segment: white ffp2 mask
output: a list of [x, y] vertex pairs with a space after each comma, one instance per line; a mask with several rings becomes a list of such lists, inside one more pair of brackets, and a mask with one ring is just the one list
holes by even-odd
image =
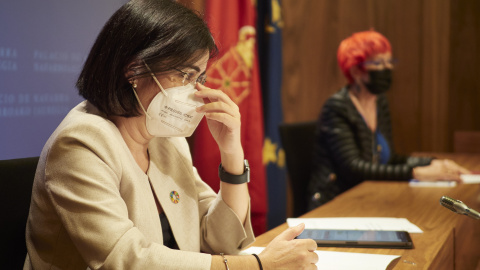
[[193, 85], [189, 83], [186, 85], [164, 89], [153, 74], [151, 74], [157, 84], [161, 90], [152, 100], [146, 111], [140, 101], [134, 89], [134, 93], [140, 105], [146, 116], [146, 126], [148, 131], [152, 136], [159, 137], [188, 137], [192, 135], [203, 117], [205, 113], [197, 113], [195, 108], [204, 105], [203, 99], [197, 97], [193, 94], [197, 91]]

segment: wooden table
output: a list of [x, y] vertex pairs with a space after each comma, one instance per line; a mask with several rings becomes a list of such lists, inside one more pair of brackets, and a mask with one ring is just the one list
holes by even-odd
[[[352, 189], [340, 195], [330, 202], [301, 216], [305, 218], [322, 217], [400, 217], [405, 218], [422, 229], [425, 233], [411, 233], [415, 249], [383, 249], [361, 248], [317, 248], [319, 250], [367, 253], [377, 254], [402, 255], [399, 259], [395, 260], [388, 269], [457, 269], [461, 270], [478, 269], [480, 258], [480, 220], [476, 220], [466, 216], [457, 214], [441, 206], [439, 200], [443, 195], [463, 201], [468, 207], [480, 211], [480, 184], [461, 184], [454, 187], [411, 187], [405, 182], [383, 181], [366, 181]], [[468, 154], [435, 154], [436, 157], [451, 159], [471, 170], [480, 171], [480, 155]], [[265, 246], [276, 236], [289, 227], [285, 223], [257, 237], [252, 246]]]

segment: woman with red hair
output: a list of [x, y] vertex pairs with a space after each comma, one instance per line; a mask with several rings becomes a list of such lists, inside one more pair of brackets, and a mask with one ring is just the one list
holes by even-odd
[[388, 180], [407, 181], [411, 179], [422, 181], [452, 180], [461, 181], [460, 174], [469, 172], [451, 160], [439, 160], [427, 157], [415, 157], [398, 155], [394, 151], [392, 141], [391, 121], [387, 98], [385, 94], [389, 89], [392, 82], [392, 72], [394, 65], [391, 46], [388, 40], [381, 34], [372, 30], [355, 33], [341, 42], [337, 54], [338, 63], [343, 73], [348, 80], [348, 84], [327, 100], [322, 109], [317, 126], [313, 159], [313, 171], [309, 188], [311, 198], [310, 207], [314, 208], [330, 200], [338, 194], [347, 190], [365, 180]]

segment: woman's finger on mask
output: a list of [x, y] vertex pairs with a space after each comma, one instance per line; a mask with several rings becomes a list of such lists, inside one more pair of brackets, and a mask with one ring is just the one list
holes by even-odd
[[196, 84], [200, 87], [198, 87], [199, 91], [195, 92], [195, 96], [202, 98], [206, 98], [213, 102], [216, 101], [221, 101], [226, 103], [232, 106], [238, 107], [230, 98], [230, 97], [221, 90], [212, 89], [200, 84]]

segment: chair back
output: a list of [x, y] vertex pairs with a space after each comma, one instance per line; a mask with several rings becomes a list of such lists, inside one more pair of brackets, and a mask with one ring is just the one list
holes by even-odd
[[0, 230], [2, 236], [0, 240], [1, 269], [22, 269], [25, 259], [27, 253], [25, 235], [26, 224], [29, 212], [32, 188], [36, 169], [39, 157], [33, 157], [29, 158], [25, 158], [6, 160], [0, 160], [0, 211], [1, 215]]
[[314, 143], [316, 121], [308, 121], [310, 122], [284, 123], [279, 125], [280, 138], [286, 155], [286, 165], [293, 196], [293, 215], [296, 217], [308, 212], [308, 195], [307, 190], [311, 172], [311, 166]]
[[459, 153], [480, 153], [480, 131], [455, 131], [454, 134], [454, 152]]

